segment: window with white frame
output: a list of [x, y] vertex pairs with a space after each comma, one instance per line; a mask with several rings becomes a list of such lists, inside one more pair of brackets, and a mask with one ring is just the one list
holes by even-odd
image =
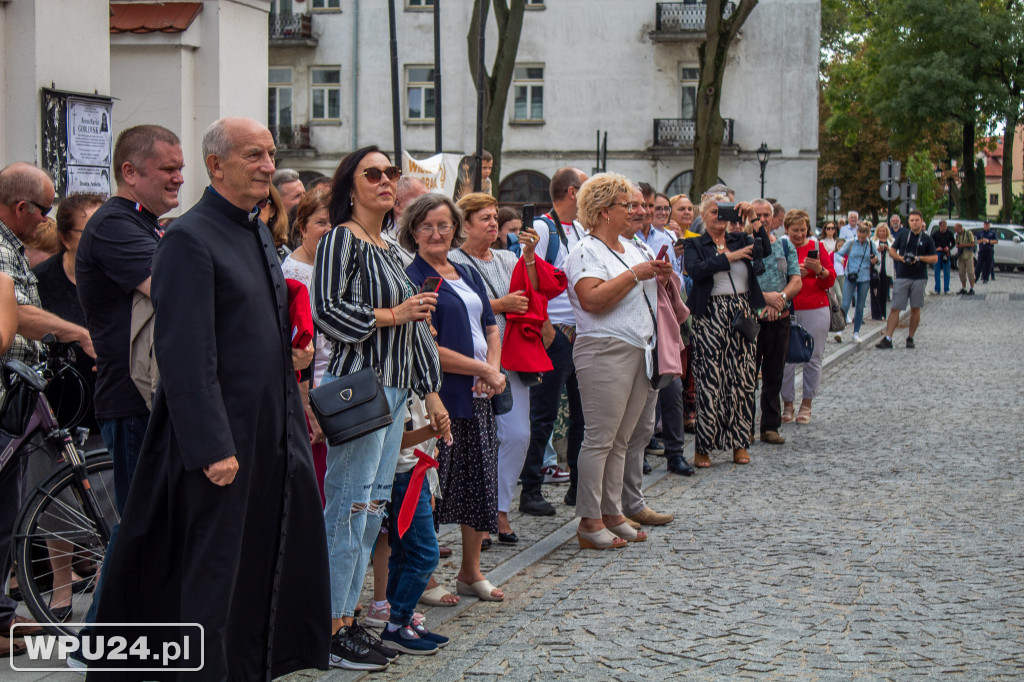
[[268, 120], [269, 128], [277, 135], [279, 130], [290, 128], [293, 124], [292, 117], [292, 69], [288, 67], [270, 67], [268, 75], [268, 101], [269, 105]]
[[683, 66], [680, 71], [681, 97], [681, 113], [680, 118], [692, 120], [696, 120], [696, 102], [699, 77], [699, 67]]
[[336, 10], [340, 9], [340, 0], [312, 0], [311, 8], [314, 10]]
[[526, 0], [526, 9], [545, 9], [545, 0]]
[[434, 4], [434, 0], [406, 0], [406, 9], [421, 10], [419, 9], [433, 8]]
[[434, 79], [435, 75], [433, 66], [408, 66], [406, 69], [407, 119], [411, 121], [429, 121], [435, 119], [435, 98]]
[[310, 84], [311, 90], [311, 120], [336, 120], [340, 118], [340, 67], [312, 67]]
[[513, 83], [514, 101], [513, 121], [522, 122], [543, 121], [544, 67], [540, 65], [524, 65], [515, 67]]

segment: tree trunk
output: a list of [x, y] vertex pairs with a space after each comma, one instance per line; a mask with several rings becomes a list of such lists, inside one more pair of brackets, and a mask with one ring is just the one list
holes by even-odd
[[963, 123], [962, 148], [964, 177], [961, 184], [961, 214], [967, 219], [974, 220], [978, 218], [981, 208], [978, 204], [977, 194], [975, 190], [976, 184], [975, 147], [975, 122], [972, 118]]
[[477, 68], [478, 20], [482, 2], [492, 3], [498, 30], [498, 43], [494, 62], [488, 74], [485, 70], [484, 87], [485, 91], [483, 140], [485, 149], [493, 155], [492, 184], [492, 193], [497, 194], [501, 172], [501, 163], [505, 114], [510, 85], [513, 77], [525, 10], [525, 0], [474, 0], [473, 11], [467, 38], [467, 54], [471, 72], [475, 83]]
[[705, 190], [718, 182], [719, 162], [725, 127], [720, 111], [722, 85], [727, 63], [729, 48], [746, 19], [757, 4], [758, 0], [740, 0], [730, 16], [723, 19], [725, 3], [721, 0], [706, 0], [705, 39], [698, 48], [700, 72], [696, 108], [693, 179], [689, 194], [693, 197], [699, 197]]
[[1014, 166], [1013, 152], [1015, 141], [1015, 132], [1020, 118], [1016, 111], [1006, 118], [1003, 140], [1002, 176], [1001, 181], [1002, 206], [1000, 216], [1000, 221], [1006, 223], [1012, 222], [1012, 212], [1013, 202], [1012, 181]]

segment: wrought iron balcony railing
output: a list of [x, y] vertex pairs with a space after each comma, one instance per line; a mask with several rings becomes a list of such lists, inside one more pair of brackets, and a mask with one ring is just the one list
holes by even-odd
[[[707, 9], [707, 3], [695, 0], [680, 2], [658, 2], [656, 8], [656, 29], [651, 35], [652, 39], [671, 40], [683, 39], [690, 33], [694, 38], [704, 33]], [[735, 4], [730, 2], [725, 5], [725, 17], [730, 16], [735, 9]]]
[[[688, 149], [693, 147], [696, 134], [696, 121], [692, 119], [683, 119], [654, 119], [653, 132], [654, 146]], [[722, 143], [726, 146], [733, 146], [734, 119], [724, 119], [725, 126]]]
[[291, 45], [299, 44], [311, 46], [316, 46], [318, 40], [313, 36], [312, 27], [312, 15], [308, 13], [290, 13], [270, 14], [268, 24], [271, 45]]
[[312, 149], [310, 137], [310, 129], [308, 125], [296, 125], [294, 126], [271, 126], [270, 128], [278, 150], [295, 150]]

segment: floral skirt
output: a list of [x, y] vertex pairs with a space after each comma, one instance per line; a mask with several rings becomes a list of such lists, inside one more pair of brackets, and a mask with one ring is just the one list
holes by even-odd
[[448, 446], [440, 441], [438, 447], [439, 477], [442, 498], [436, 501], [436, 515], [439, 523], [454, 523], [467, 525], [478, 531], [497, 533], [497, 466], [499, 445], [494, 414], [489, 399], [473, 398], [474, 417], [452, 419], [453, 446]]

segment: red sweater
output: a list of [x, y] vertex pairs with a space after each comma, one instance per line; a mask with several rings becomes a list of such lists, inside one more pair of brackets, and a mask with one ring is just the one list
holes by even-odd
[[828, 289], [832, 287], [836, 279], [832, 255], [825, 246], [820, 244], [817, 240], [809, 240], [802, 246], [797, 248], [798, 262], [802, 265], [808, 252], [813, 249], [818, 249], [820, 261], [828, 275], [828, 278], [821, 278], [811, 271], [802, 278], [803, 286], [793, 300], [795, 310], [805, 310], [825, 307], [829, 305], [827, 294]]

